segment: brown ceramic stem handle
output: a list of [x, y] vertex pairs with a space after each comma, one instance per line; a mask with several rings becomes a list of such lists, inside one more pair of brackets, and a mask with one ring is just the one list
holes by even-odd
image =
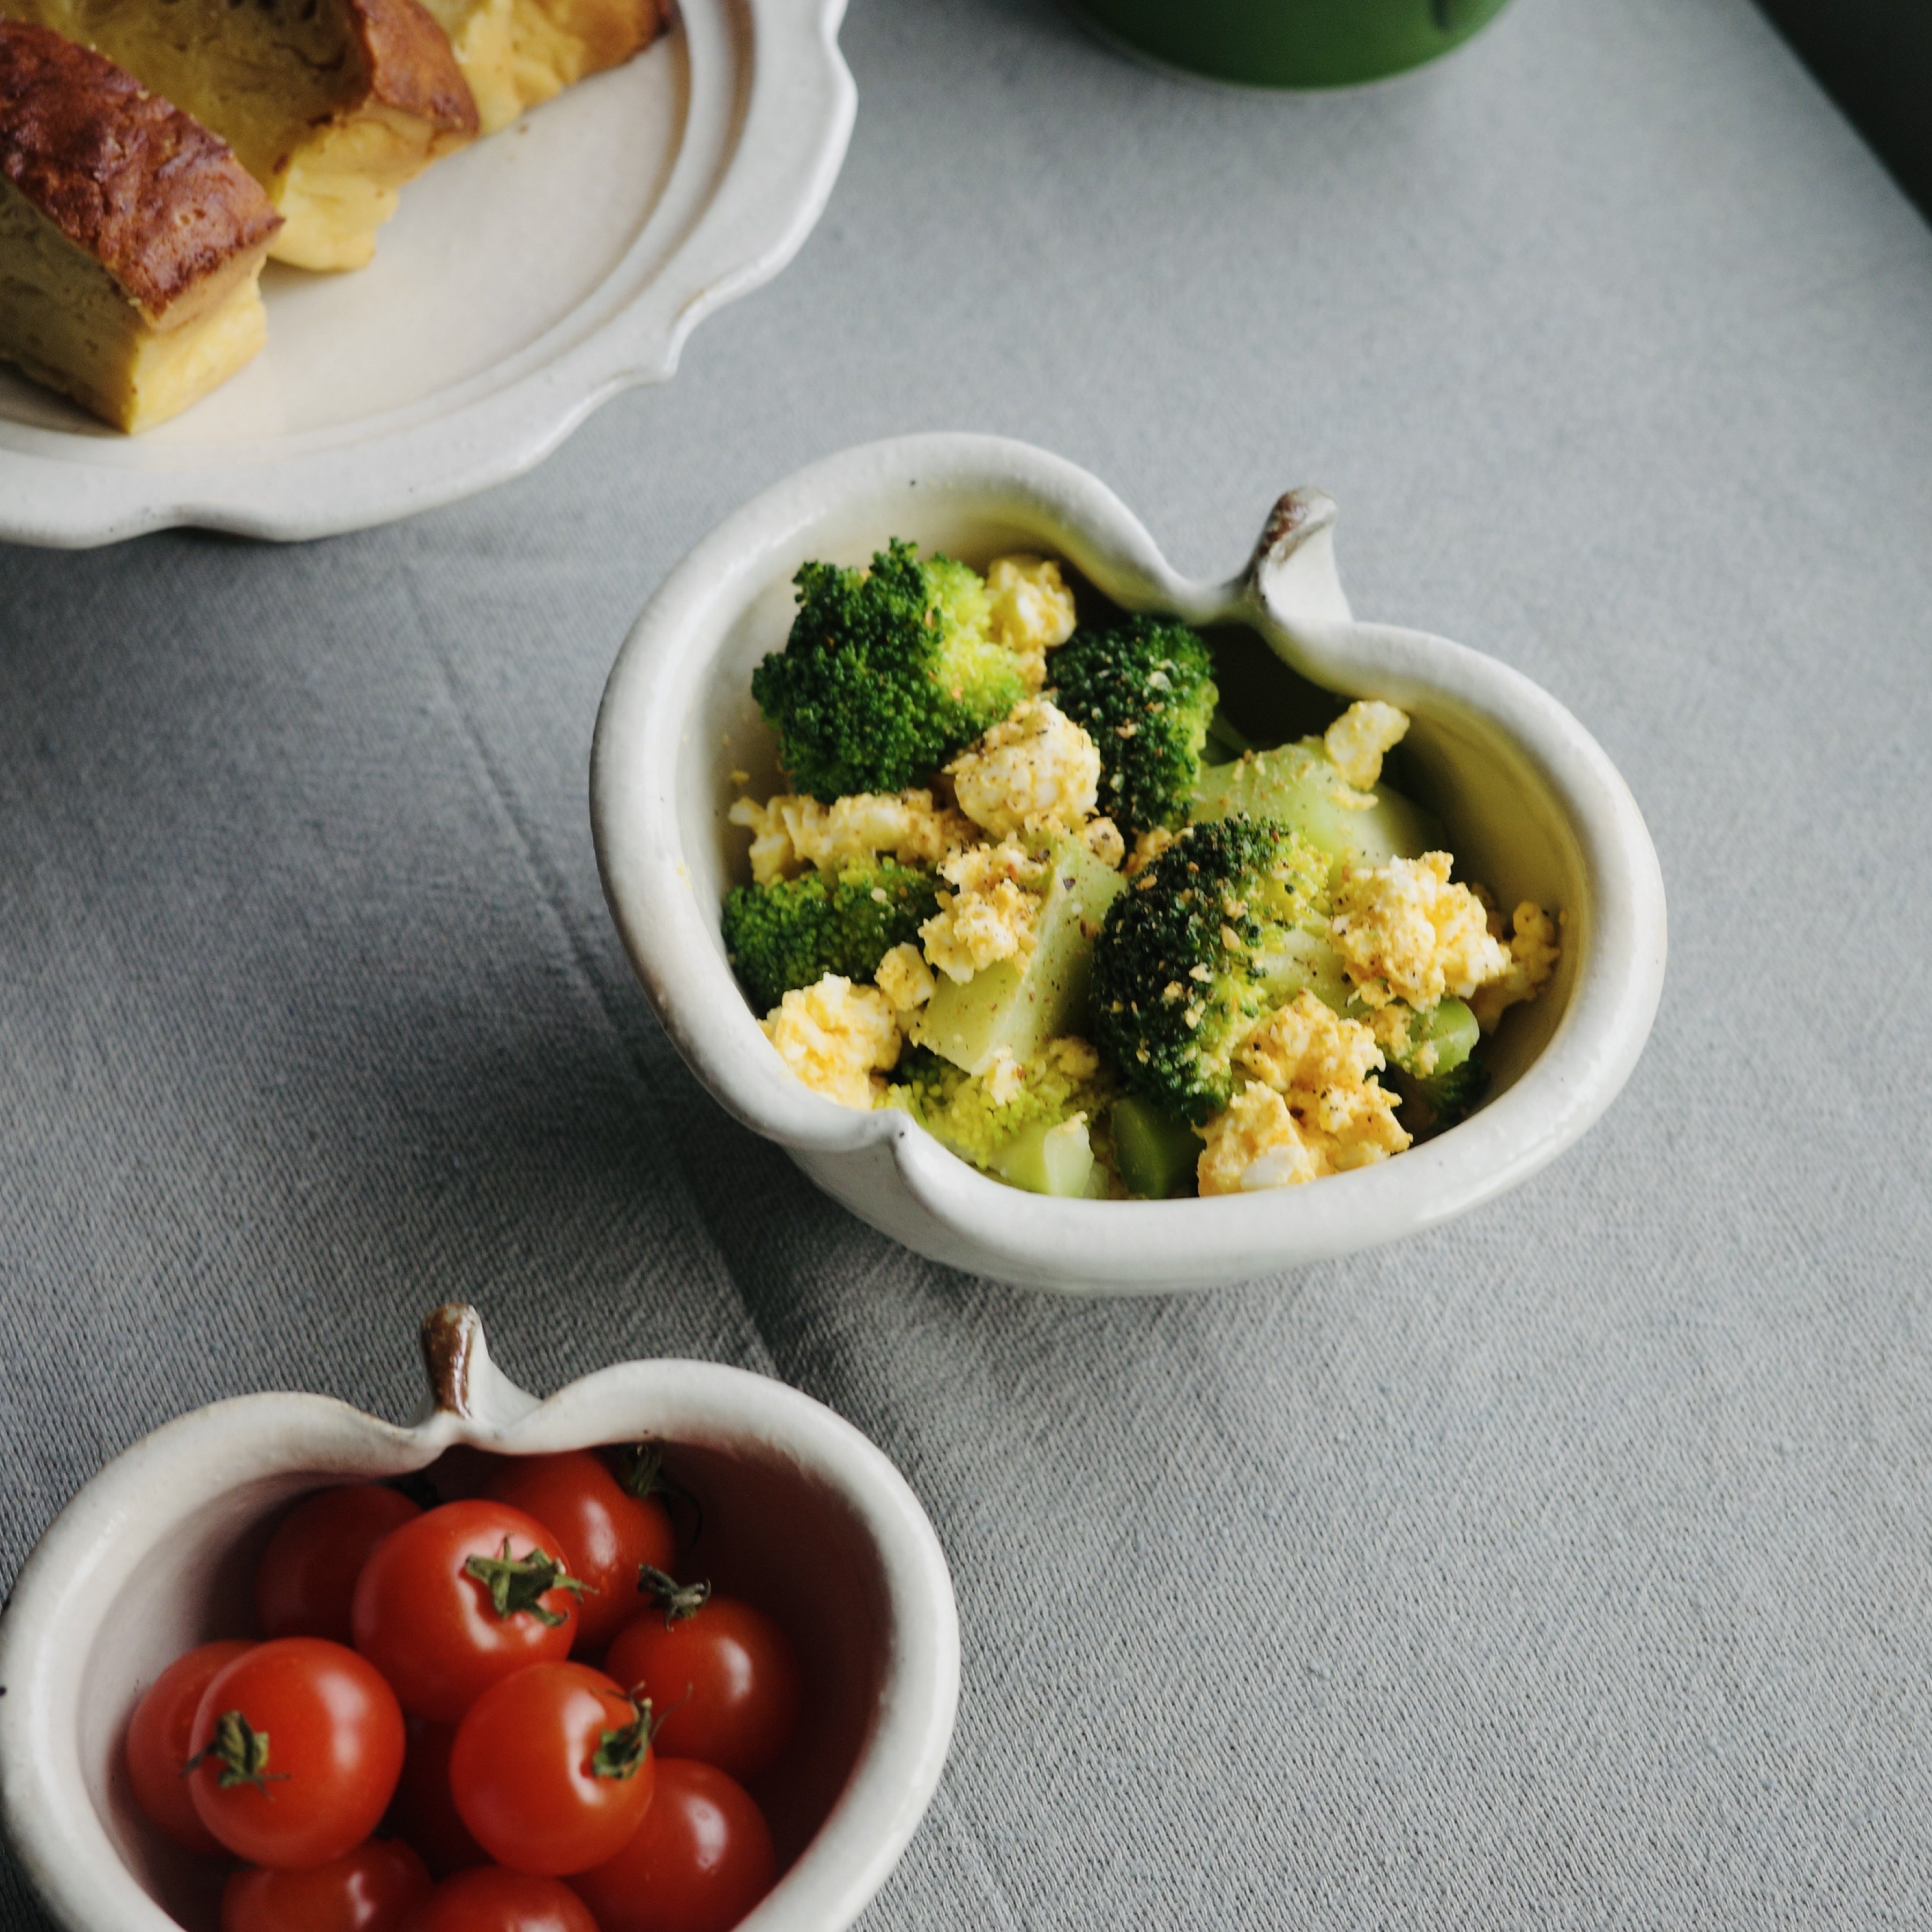
[[472, 1381], [478, 1361], [487, 1358], [481, 1316], [473, 1306], [454, 1302], [439, 1306], [424, 1318], [420, 1329], [421, 1348], [434, 1408], [467, 1420], [476, 1414]]

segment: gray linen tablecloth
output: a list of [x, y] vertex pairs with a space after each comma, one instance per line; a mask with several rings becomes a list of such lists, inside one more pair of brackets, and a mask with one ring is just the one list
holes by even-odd
[[[704, 325], [670, 387], [616, 402], [528, 480], [399, 527], [290, 550], [178, 533], [87, 556], [0, 552], [0, 1345], [5, 1574], [98, 1462], [182, 1408], [246, 1389], [314, 1388], [399, 1416], [415, 1402], [415, 1321], [446, 1297], [479, 1303], [507, 1369], [540, 1390], [623, 1356], [691, 1352], [767, 1370], [823, 1397], [883, 1444], [930, 1509], [956, 1574], [966, 1647], [958, 1740], [938, 1798], [868, 1926], [1904, 1927], [1932, 1916], [1932, 1311], [1927, 1277], [1932, 876], [1923, 794], [1932, 694], [1932, 236], [1746, 0], [1522, 0], [1457, 58], [1388, 86], [1323, 100], [1262, 98], [1178, 85], [1107, 53], [1042, 0], [861, 0], [844, 34], [862, 100], [852, 154], [823, 226], [779, 283]], [[1061, 1304], [926, 1267], [848, 1217], [712, 1106], [656, 1028], [604, 916], [586, 820], [586, 756], [602, 681], [634, 611], [681, 553], [743, 498], [815, 455], [884, 434], [954, 426], [1032, 438], [1112, 481], [1186, 568], [1232, 568], [1278, 490], [1316, 482], [1340, 500], [1342, 568], [1359, 610], [1466, 640], [1540, 680], [1598, 734], [1649, 816], [1672, 896], [1672, 972], [1651, 1048], [1621, 1102], [1580, 1148], [1510, 1198], [1426, 1240], [1199, 1299]], [[10, 1877], [0, 1918], [42, 1923]]]

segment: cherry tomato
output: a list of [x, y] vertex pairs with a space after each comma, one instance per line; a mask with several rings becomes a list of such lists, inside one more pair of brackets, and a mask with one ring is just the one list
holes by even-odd
[[257, 1568], [254, 1588], [257, 1619], [265, 1636], [314, 1636], [347, 1646], [351, 1642], [350, 1607], [356, 1579], [369, 1553], [393, 1528], [422, 1514], [418, 1505], [394, 1490], [374, 1484], [358, 1484], [322, 1490], [300, 1502], [274, 1533]]
[[499, 1864], [526, 1872], [562, 1876], [611, 1858], [638, 1828], [651, 1801], [655, 1774], [645, 1713], [614, 1680], [580, 1663], [531, 1665], [482, 1694], [458, 1726], [450, 1760], [450, 1784], [457, 1810], [476, 1839]]
[[400, 1526], [380, 1544], [363, 1565], [352, 1610], [356, 1647], [387, 1677], [406, 1712], [434, 1721], [454, 1724], [488, 1685], [531, 1663], [560, 1660], [568, 1654], [576, 1627], [575, 1601], [558, 1539], [529, 1516], [506, 1504], [478, 1498], [444, 1504]]
[[126, 1765], [136, 1802], [144, 1815], [173, 1841], [197, 1853], [218, 1854], [222, 1847], [202, 1822], [190, 1794], [187, 1772], [194, 1718], [202, 1692], [221, 1668], [254, 1646], [243, 1641], [225, 1640], [202, 1645], [177, 1660], [160, 1676], [140, 1700], [129, 1721], [124, 1745]]
[[394, 1694], [375, 1669], [357, 1653], [322, 1640], [296, 1636], [256, 1645], [223, 1666], [202, 1692], [192, 1729], [190, 1792], [202, 1822], [224, 1847], [254, 1864], [277, 1868], [310, 1868], [339, 1857], [368, 1837], [387, 1808], [401, 1767], [404, 1739], [402, 1715]]
[[419, 1852], [432, 1875], [440, 1880], [458, 1870], [489, 1863], [489, 1856], [474, 1840], [458, 1813], [449, 1787], [448, 1767], [455, 1727], [412, 1718], [406, 1721], [407, 1741], [403, 1768], [388, 1819], [388, 1828]]
[[301, 1870], [247, 1868], [232, 1873], [223, 1890], [220, 1932], [399, 1932], [414, 1908], [430, 1894], [433, 1883], [421, 1858], [409, 1846], [398, 1841], [371, 1840], [322, 1865]]
[[590, 1911], [572, 1888], [556, 1878], [515, 1872], [497, 1867], [486, 1867], [458, 1873], [438, 1886], [408, 1925], [407, 1932], [601, 1932]]
[[801, 1700], [800, 1669], [790, 1641], [770, 1618], [742, 1600], [709, 1594], [706, 1586], [681, 1587], [661, 1576], [655, 1586], [662, 1606], [636, 1618], [618, 1635], [604, 1660], [608, 1675], [649, 1696], [653, 1706], [656, 1742], [662, 1754], [704, 1760], [743, 1781], [757, 1778], [778, 1758], [796, 1726]]
[[771, 1834], [758, 1808], [741, 1786], [717, 1768], [694, 1760], [660, 1759], [656, 1790], [643, 1825], [616, 1856], [572, 1880], [604, 1932], [725, 1932], [752, 1910], [776, 1882], [776, 1865]]
[[485, 1493], [522, 1510], [544, 1524], [560, 1540], [569, 1572], [585, 1583], [574, 1649], [582, 1654], [598, 1654], [637, 1609], [636, 1581], [640, 1565], [667, 1569], [675, 1559], [675, 1538], [669, 1514], [655, 1496], [628, 1493], [602, 1458], [588, 1450], [505, 1460], [492, 1474]]

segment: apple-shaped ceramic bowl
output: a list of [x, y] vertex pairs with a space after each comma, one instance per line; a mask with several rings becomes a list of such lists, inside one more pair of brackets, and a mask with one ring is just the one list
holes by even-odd
[[692, 1561], [723, 1589], [758, 1601], [788, 1627], [808, 1674], [806, 1722], [766, 1808], [787, 1870], [742, 1932], [835, 1932], [861, 1911], [908, 1843], [938, 1783], [958, 1703], [959, 1647], [956, 1610], [944, 1553], [914, 1495], [882, 1453], [831, 1411], [782, 1384], [724, 1365], [669, 1360], [619, 1364], [538, 1402], [493, 1368], [473, 1310], [439, 1310], [423, 1328], [434, 1402], [415, 1427], [398, 1427], [318, 1395], [247, 1396], [193, 1412], [146, 1438], [98, 1474], [56, 1519], [22, 1572], [0, 1627], [0, 1814], [21, 1870], [65, 1932], [213, 1932], [223, 1871], [161, 1840], [135, 1810], [122, 1766], [122, 1734], [138, 1696], [166, 1664], [198, 1642], [248, 1632], [253, 1565], [280, 1510], [297, 1495], [337, 1482], [390, 1478], [425, 1468], [460, 1444], [507, 1456], [652, 1438], [703, 1508], [703, 1528]]
[[[955, 433], [862, 446], [814, 464], [758, 497], [700, 542], [652, 598], [619, 656], [606, 689], [593, 748], [590, 802], [606, 896], [629, 954], [662, 1022], [696, 1072], [732, 1114], [784, 1147], [814, 1180], [866, 1220], [928, 1256], [979, 1274], [1052, 1291], [1122, 1293], [1228, 1285], [1431, 1228], [1514, 1186], [1576, 1140], [1616, 1096], [1645, 1043], [1660, 996], [1666, 944], [1664, 887], [1654, 850], [1634, 799], [1601, 748], [1562, 705], [1512, 668], [1443, 638], [1353, 619], [1335, 572], [1331, 500], [1297, 490], [1276, 505], [1246, 568], [1223, 582], [1178, 574], [1131, 512], [1096, 478], [1052, 454], [1010, 440]], [[1536, 1002], [1513, 1010], [1486, 1051], [1492, 1097], [1465, 1123], [1387, 1162], [1297, 1187], [1214, 1198], [1130, 1202], [1051, 1198], [1008, 1189], [952, 1155], [901, 1111], [849, 1111], [800, 1084], [766, 1041], [727, 964], [718, 921], [726, 890], [748, 875], [746, 833], [726, 822], [741, 772], [760, 799], [778, 788], [773, 741], [748, 692], [752, 668], [785, 639], [794, 608], [792, 575], [808, 559], [859, 564], [896, 536], [976, 565], [1018, 549], [1058, 556], [1102, 597], [1126, 610], [1175, 614], [1208, 635], [1226, 705], [1258, 744], [1321, 728], [1349, 699], [1376, 698], [1401, 706], [1414, 720], [1390, 776], [1444, 821], [1461, 878], [1484, 880], [1506, 908], [1527, 898], [1563, 914], [1562, 964]]]

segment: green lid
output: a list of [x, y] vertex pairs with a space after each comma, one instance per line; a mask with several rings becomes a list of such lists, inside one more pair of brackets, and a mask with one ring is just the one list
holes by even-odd
[[1321, 88], [1367, 81], [1422, 64], [1459, 45], [1500, 11], [1506, 0], [1075, 0], [1078, 8], [1103, 32], [1157, 62], [1225, 81], [1262, 86]]

